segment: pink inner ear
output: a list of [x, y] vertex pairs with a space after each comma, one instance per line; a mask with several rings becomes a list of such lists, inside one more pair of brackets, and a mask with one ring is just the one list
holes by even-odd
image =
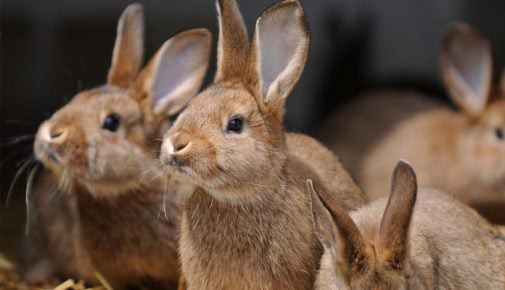
[[189, 39], [170, 40], [163, 49], [159, 61], [154, 77], [152, 87], [153, 97], [151, 106], [155, 109], [166, 106], [168, 102], [178, 101], [179, 102], [185, 102], [189, 101], [188, 96], [183, 95], [181, 100], [174, 100], [170, 98], [182, 97], [175, 92], [184, 92], [193, 89], [197, 84], [200, 77], [198, 73], [203, 66], [202, 56], [205, 56], [204, 47], [200, 39], [196, 39], [188, 38]]
[[454, 81], [464, 95], [465, 101], [472, 107], [477, 108], [481, 108], [486, 104], [489, 87], [489, 82], [491, 78], [491, 60], [486, 45], [475, 40], [464, 38], [455, 39], [450, 47], [448, 52], [450, 64], [452, 66], [451, 73]]
[[262, 96], [266, 96], [271, 85], [277, 81], [282, 81], [291, 77], [289, 74], [293, 74], [297, 65], [299, 66], [302, 61], [303, 47], [305, 43], [307, 36], [301, 23], [302, 12], [297, 7], [285, 7], [273, 11], [262, 16], [257, 23], [256, 30], [259, 49], [260, 75], [262, 82]]

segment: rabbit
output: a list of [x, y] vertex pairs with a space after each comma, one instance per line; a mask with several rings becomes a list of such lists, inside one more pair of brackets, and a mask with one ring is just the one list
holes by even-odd
[[324, 200], [320, 199], [311, 181], [307, 182], [311, 203], [314, 226], [324, 250], [320, 268], [315, 285], [315, 290], [326, 289], [505, 289], [505, 234], [497, 227], [490, 224], [468, 206], [461, 203], [448, 194], [426, 187], [418, 189], [415, 172], [409, 164], [399, 160], [394, 170], [391, 183], [391, 193], [388, 200], [384, 197], [350, 213], [342, 209], [333, 211], [326, 207]]
[[[175, 286], [179, 275], [177, 248], [180, 210], [176, 201], [169, 198], [177, 191], [176, 184], [171, 182], [159, 171], [158, 151], [162, 135], [172, 124], [172, 117], [179, 113], [199, 90], [207, 70], [211, 47], [211, 36], [209, 30], [201, 28], [186, 30], [173, 36], [163, 44], [146, 66], [139, 72], [143, 56], [143, 10], [139, 4], [132, 4], [124, 11], [119, 21], [111, 65], [106, 84], [80, 93], [39, 127], [34, 145], [35, 156], [50, 173], [49, 181], [55, 181], [57, 191], [72, 215], [72, 221], [68, 227], [70, 233], [48, 233], [56, 239], [63, 235], [74, 234], [79, 244], [70, 246], [75, 248], [74, 257], [85, 256], [89, 263], [85, 268], [74, 271], [87, 278], [96, 271], [114, 286], [119, 288], [138, 284]], [[35, 187], [34, 194], [39, 196], [36, 200], [46, 200], [50, 192]], [[52, 214], [51, 201], [44, 201], [41, 216]], [[166, 207], [165, 216], [160, 216], [160, 206]], [[66, 263], [80, 263], [72, 260]]]
[[[309, 41], [309, 30], [300, 1], [288, 0], [277, 2], [265, 10], [257, 20], [252, 44], [250, 46], [242, 17], [235, 0], [219, 0], [217, 4], [219, 24], [217, 67], [214, 83], [193, 99], [164, 137], [160, 158], [170, 176], [186, 186], [183, 198], [179, 247], [182, 272], [190, 289], [310, 289], [314, 282], [315, 274], [322, 251], [312, 228], [308, 197], [305, 193], [305, 179], [312, 176], [323, 189], [334, 183], [333, 192], [319, 192], [327, 202], [351, 210], [365, 203], [363, 194], [332, 153], [318, 142], [305, 135], [285, 133], [282, 123], [285, 100], [301, 75], [306, 60]], [[330, 177], [335, 181], [326, 183], [331, 174], [342, 174]], [[316, 165], [329, 163], [316, 170]], [[322, 176], [317, 173], [327, 170]]]
[[449, 27], [444, 36], [441, 51], [441, 67], [443, 80], [450, 97], [460, 109], [456, 111], [443, 103], [435, 101], [420, 94], [395, 92], [370, 94], [339, 110], [325, 126], [323, 142], [336, 152], [357, 182], [369, 196], [371, 200], [388, 195], [388, 169], [398, 159], [408, 159], [416, 168], [420, 184], [437, 188], [453, 194], [462, 201], [468, 204], [505, 202], [505, 152], [505, 74], [502, 78], [500, 86], [492, 86], [492, 63], [491, 50], [488, 41], [473, 28], [463, 23], [456, 23]]

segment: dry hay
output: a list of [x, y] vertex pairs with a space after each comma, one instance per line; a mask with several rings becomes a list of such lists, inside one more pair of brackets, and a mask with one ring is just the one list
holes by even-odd
[[75, 282], [72, 278], [62, 282], [55, 280], [49, 281], [29, 282], [21, 281], [19, 276], [15, 272], [13, 263], [0, 254], [0, 290], [51, 290], [49, 289], [56, 290], [112, 290], [112, 289], [105, 280], [99, 275], [96, 276], [102, 284], [101, 286], [93, 287], [86, 287], [83, 281]]

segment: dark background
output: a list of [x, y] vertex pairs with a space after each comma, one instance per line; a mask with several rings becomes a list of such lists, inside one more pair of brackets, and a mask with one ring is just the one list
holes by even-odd
[[[446, 26], [452, 21], [461, 20], [473, 25], [490, 39], [494, 51], [496, 76], [503, 70], [505, 59], [505, 0], [302, 0], [311, 27], [312, 35], [309, 57], [303, 76], [288, 102], [286, 121], [287, 127], [295, 131], [309, 132], [317, 128], [318, 123], [337, 105], [350, 99], [361, 91], [373, 88], [406, 88], [424, 91], [445, 98], [439, 79], [437, 54], [440, 38]], [[7, 188], [21, 159], [31, 153], [31, 140], [10, 146], [11, 137], [35, 133], [38, 124], [73, 97], [79, 91], [104, 83], [110, 62], [118, 17], [130, 1], [78, 0], [3, 0], [1, 4], [1, 80], [0, 84], [1, 116], [1, 146], [0, 247], [12, 245], [7, 236], [22, 229], [24, 217], [12, 213], [23, 212], [23, 186], [18, 186], [13, 204], [5, 211], [4, 204]], [[214, 0], [151, 0], [138, 2], [144, 4], [146, 20], [146, 60], [174, 33], [191, 27], [208, 27], [213, 33], [215, 47], [217, 24]], [[273, 0], [238, 0], [251, 35], [257, 17]], [[213, 54], [208, 79], [213, 76], [215, 64], [215, 54]]]

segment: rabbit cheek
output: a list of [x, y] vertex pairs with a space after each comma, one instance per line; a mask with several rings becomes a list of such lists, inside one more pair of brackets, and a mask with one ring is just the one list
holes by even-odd
[[482, 136], [476, 131], [482, 130], [482, 128], [476, 128], [475, 132], [466, 137], [462, 144], [461, 156], [462, 164], [467, 171], [482, 183], [490, 185], [496, 184], [498, 182], [503, 182], [505, 175], [505, 164], [499, 156], [505, 156], [505, 145], [498, 141], [491, 129], [487, 136]]
[[216, 153], [213, 146], [201, 144], [202, 145], [198, 146], [200, 144], [194, 144], [199, 148], [206, 148], [206, 150], [193, 150], [179, 156], [178, 157], [179, 167], [186, 168], [195, 180], [197, 184], [201, 185], [213, 180], [218, 175], [219, 171], [216, 165], [215, 158]]
[[55, 150], [62, 156], [63, 165], [68, 168], [73, 172], [79, 175], [85, 174], [88, 167], [88, 162], [86, 154], [86, 147], [84, 137], [82, 134], [77, 133], [68, 142], [55, 146]]
[[85, 154], [85, 140], [83, 135], [80, 131], [76, 131], [76, 128], [68, 127], [66, 135], [64, 140], [55, 140], [55, 136], [50, 136], [50, 127], [49, 123], [44, 123], [40, 128], [34, 145], [34, 149], [36, 157], [47, 166], [54, 169], [68, 169], [74, 173], [83, 174], [87, 167], [87, 162]]

